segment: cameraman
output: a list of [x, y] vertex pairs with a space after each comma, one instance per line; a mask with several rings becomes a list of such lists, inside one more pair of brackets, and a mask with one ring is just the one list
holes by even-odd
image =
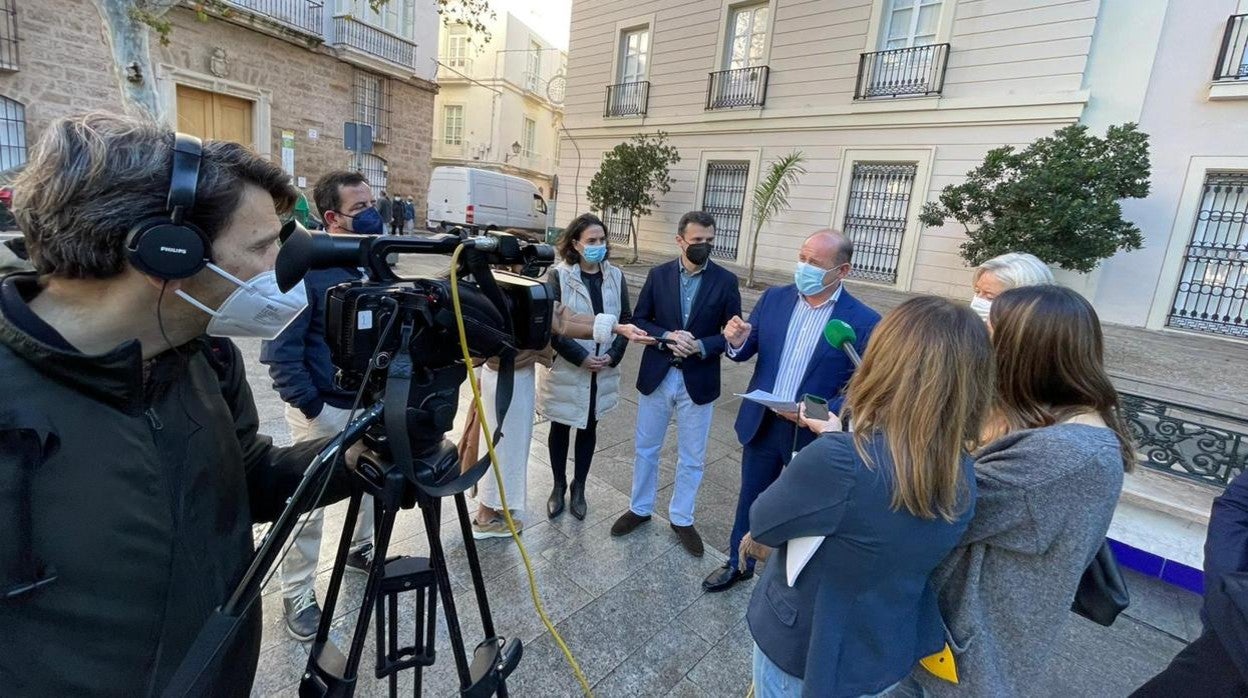
[[[260, 361], [267, 366], [275, 389], [285, 404], [285, 418], [295, 443], [334, 436], [346, 426], [355, 393], [334, 386], [335, 369], [325, 337], [325, 307], [327, 291], [338, 284], [361, 280], [362, 274], [358, 267], [309, 270], [304, 279], [309, 307], [274, 340], [261, 343]], [[286, 631], [295, 639], [306, 642], [314, 637], [322, 613], [314, 589], [323, 529], [323, 509], [313, 510], [279, 568]], [[362, 231], [380, 232], [381, 219], [376, 216], [370, 184], [359, 172], [335, 171], [320, 177], [314, 188], [314, 200], [332, 236]], [[353, 534], [352, 551], [346, 562], [348, 570], [367, 574], [371, 565], [374, 510], [370, 497], [364, 498]], [[376, 206], [392, 206], [384, 191]]]
[[[297, 198], [286, 174], [238, 144], [222, 142], [179, 140], [163, 125], [98, 113], [52, 122], [15, 184], [15, 209], [37, 274], [10, 274], [0, 287], [0, 531], [0, 696], [152, 696], [165, 687], [211, 612], [225, 601], [253, 554], [252, 523], [275, 519], [323, 441], [278, 448], [257, 432], [258, 417], [239, 351], [230, 341], [206, 338], [204, 333], [272, 337], [303, 308], [302, 287], [282, 295], [272, 277], [280, 220]], [[216, 658], [225, 668], [209, 695], [247, 695], [254, 676], [261, 635], [261, 606], [257, 602]], [[330, 484], [329, 499], [346, 496], [345, 477]], [[185, 245], [169, 244], [175, 226]]]

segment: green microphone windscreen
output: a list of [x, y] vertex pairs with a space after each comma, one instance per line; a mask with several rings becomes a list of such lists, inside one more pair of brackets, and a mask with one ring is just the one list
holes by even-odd
[[831, 319], [825, 327], [823, 335], [826, 341], [832, 346], [839, 349], [848, 342], [852, 346], [856, 340], [856, 334], [853, 328], [847, 323], [839, 319]]

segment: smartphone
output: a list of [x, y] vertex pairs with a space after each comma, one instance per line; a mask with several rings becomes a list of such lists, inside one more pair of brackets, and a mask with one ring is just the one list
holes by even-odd
[[823, 398], [810, 394], [806, 394], [803, 399], [805, 415], [811, 419], [828, 420], [830, 416], [827, 400]]
[[659, 336], [656, 336], [652, 338], [659, 344], [669, 346], [675, 345], [676, 341], [672, 339]]

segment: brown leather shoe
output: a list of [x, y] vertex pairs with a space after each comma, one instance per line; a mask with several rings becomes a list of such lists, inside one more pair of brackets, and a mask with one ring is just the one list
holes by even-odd
[[702, 557], [704, 552], [704, 548], [702, 540], [693, 525], [685, 526], [679, 526], [671, 523], [672, 530], [676, 533], [681, 544], [689, 553], [695, 557]]
[[642, 524], [651, 520], [651, 516], [641, 516], [629, 510], [622, 514], [612, 526], [610, 534], [614, 537], [618, 537], [626, 535], [630, 533]]

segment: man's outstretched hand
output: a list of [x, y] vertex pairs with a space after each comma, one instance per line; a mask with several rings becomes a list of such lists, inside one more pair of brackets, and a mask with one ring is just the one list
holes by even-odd
[[629, 340], [630, 342], [648, 345], [654, 344], [656, 340], [643, 330], [632, 324], [616, 324], [613, 329], [614, 333]]

